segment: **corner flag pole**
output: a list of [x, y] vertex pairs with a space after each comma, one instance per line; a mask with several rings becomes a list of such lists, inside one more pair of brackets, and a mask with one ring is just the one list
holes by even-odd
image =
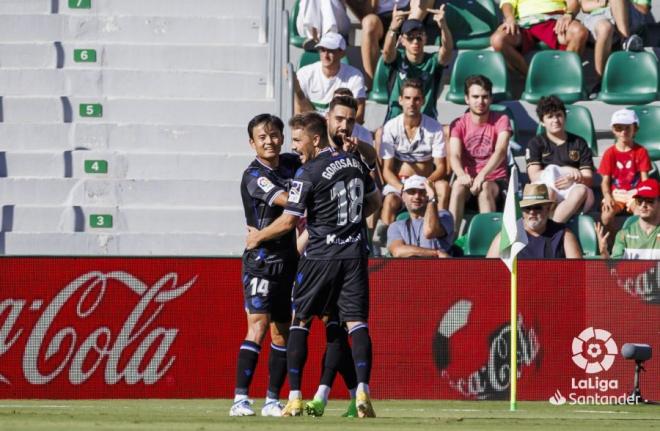
[[511, 312], [510, 317], [510, 344], [511, 348], [510, 371], [510, 411], [516, 411], [517, 405], [516, 396], [517, 398], [517, 257], [514, 255], [512, 264], [510, 290], [510, 308]]

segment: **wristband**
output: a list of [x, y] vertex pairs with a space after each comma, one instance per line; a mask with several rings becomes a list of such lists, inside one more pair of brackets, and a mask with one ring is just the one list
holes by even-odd
[[436, 203], [438, 202], [437, 197], [434, 196], [433, 198], [429, 199], [429, 202], [432, 203]]

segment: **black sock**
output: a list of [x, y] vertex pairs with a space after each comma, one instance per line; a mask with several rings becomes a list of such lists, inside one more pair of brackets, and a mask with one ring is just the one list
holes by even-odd
[[280, 391], [286, 378], [287, 370], [287, 353], [286, 346], [278, 346], [271, 343], [269, 357], [269, 385], [267, 393], [267, 398], [279, 399]]
[[358, 381], [356, 373], [356, 369], [348, 339], [348, 333], [343, 327], [341, 332], [342, 354], [342, 359], [340, 364], [339, 371], [343, 378], [347, 388], [350, 390], [357, 388]]
[[370, 379], [371, 366], [372, 362], [372, 353], [371, 340], [368, 331], [368, 326], [364, 323], [353, 328], [350, 332], [352, 340], [352, 355], [354, 360], [357, 377], [358, 382], [368, 384]]
[[344, 332], [336, 321], [330, 321], [326, 326], [326, 349], [323, 357], [322, 368], [323, 372], [321, 377], [320, 384], [332, 387], [335, 378], [341, 364], [342, 358], [341, 332]]
[[304, 367], [307, 357], [307, 338], [309, 333], [308, 329], [298, 326], [291, 327], [287, 347], [287, 365], [290, 389], [299, 391], [301, 387], [302, 376]]
[[235, 395], [247, 395], [250, 384], [258, 361], [260, 349], [261, 349], [259, 345], [251, 341], [244, 340], [239, 350], [236, 378]]

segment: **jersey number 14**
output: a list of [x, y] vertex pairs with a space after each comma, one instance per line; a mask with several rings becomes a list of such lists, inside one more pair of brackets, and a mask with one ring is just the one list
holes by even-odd
[[348, 182], [348, 186], [346, 188], [344, 181], [339, 181], [334, 184], [331, 194], [331, 200], [338, 200], [338, 207], [337, 226], [343, 226], [349, 223], [357, 223], [361, 221], [362, 217], [363, 200], [364, 196], [364, 185], [361, 178], [354, 178]]

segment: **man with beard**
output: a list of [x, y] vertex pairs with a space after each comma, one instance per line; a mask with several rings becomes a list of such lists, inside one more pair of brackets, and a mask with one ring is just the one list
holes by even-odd
[[660, 186], [655, 179], [648, 179], [638, 184], [634, 197], [636, 204], [636, 213], [639, 218], [621, 231], [616, 235], [611, 257], [607, 247], [607, 239], [609, 234], [602, 225], [597, 224], [597, 231], [601, 256], [606, 259], [610, 257], [616, 259], [642, 259], [655, 260], [660, 259]]
[[[523, 198], [520, 203], [524, 228], [528, 239], [528, 244], [518, 253], [518, 259], [565, 258], [583, 258], [577, 238], [565, 225], [554, 222], [549, 216], [554, 201], [549, 198], [548, 187], [544, 184], [526, 184], [523, 191]], [[500, 234], [497, 234], [490, 246], [487, 256], [493, 258], [500, 257]]]
[[329, 105], [329, 109], [326, 115], [330, 144], [335, 148], [350, 153], [357, 153], [364, 163], [371, 169], [375, 166], [376, 160], [376, 150], [367, 142], [354, 135], [354, 131], [357, 125], [356, 120], [358, 105], [355, 98], [347, 95], [341, 95], [339, 96], [334, 96]]
[[304, 409], [301, 390], [303, 369], [307, 358], [307, 338], [313, 316], [337, 315], [347, 326], [352, 342], [351, 348], [357, 376], [356, 405], [359, 417], [375, 417], [369, 394], [369, 384], [372, 365], [371, 339], [368, 328], [369, 292], [367, 261], [368, 246], [364, 228], [364, 218], [379, 207], [380, 196], [363, 163], [351, 153], [335, 151], [330, 147], [326, 120], [314, 112], [294, 116], [289, 122], [292, 132], [292, 144], [294, 151], [298, 153], [303, 164], [292, 181], [287, 206], [283, 214], [263, 230], [249, 229], [245, 247], [252, 250], [265, 241], [272, 240], [286, 234], [295, 228], [299, 219], [307, 212], [309, 243], [299, 264], [292, 295], [294, 317], [287, 345], [287, 362], [290, 389], [289, 402], [283, 412], [283, 416], [301, 416]]
[[466, 203], [474, 197], [477, 201], [479, 213], [495, 212], [498, 197], [506, 188], [507, 181], [506, 158], [511, 131], [509, 119], [506, 114], [489, 111], [492, 100], [492, 83], [486, 76], [476, 75], [467, 78], [464, 85], [465, 100], [469, 111], [452, 122], [448, 152], [451, 168], [457, 177], [452, 185], [448, 211], [454, 216], [455, 232], [459, 232]]

